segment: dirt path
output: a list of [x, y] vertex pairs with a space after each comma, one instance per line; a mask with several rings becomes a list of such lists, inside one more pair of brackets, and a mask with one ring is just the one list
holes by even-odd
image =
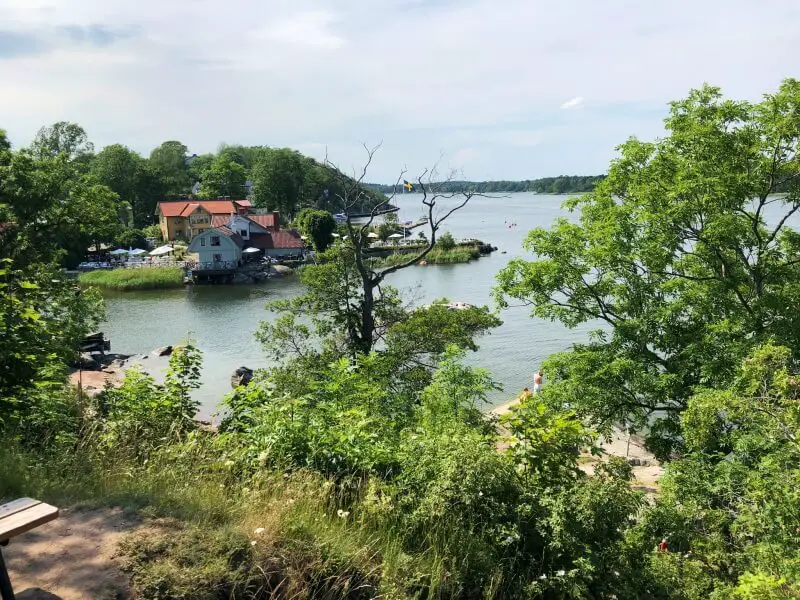
[[[136, 528], [137, 522], [116, 508], [91, 510], [63, 509], [58, 519], [13, 539], [3, 552], [15, 592], [19, 600], [44, 598], [68, 600], [121, 600], [131, 598], [128, 578], [114, 561], [117, 545], [122, 535]], [[36, 588], [53, 595], [43, 594], [30, 588]]]

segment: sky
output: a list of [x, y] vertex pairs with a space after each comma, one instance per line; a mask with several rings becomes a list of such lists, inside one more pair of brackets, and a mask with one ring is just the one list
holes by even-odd
[[604, 173], [617, 145], [633, 135], [646, 140], [662, 135], [668, 104], [708, 81], [733, 98], [754, 100], [776, 90], [783, 78], [800, 76], [800, 0], [560, 0], [123, 0], [0, 0], [0, 124], [16, 147], [29, 144], [40, 126], [63, 120], [82, 124], [97, 148], [119, 142], [145, 154], [163, 141], [179, 139], [194, 153], [214, 152], [221, 143], [291, 147], [318, 158], [327, 156], [347, 172], [363, 164], [366, 146], [381, 144], [366, 179], [378, 182], [393, 182], [404, 168], [412, 177], [433, 164], [471, 180], [525, 179], [562, 174]]

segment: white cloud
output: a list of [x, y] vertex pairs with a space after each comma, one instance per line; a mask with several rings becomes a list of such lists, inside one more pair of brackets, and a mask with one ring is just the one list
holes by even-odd
[[331, 49], [339, 47], [346, 43], [344, 39], [332, 33], [331, 26], [338, 20], [333, 13], [322, 11], [310, 11], [298, 13], [271, 23], [261, 31], [256, 31], [253, 37], [286, 44], [306, 46], [313, 46]]
[[[214, 150], [220, 141], [291, 146], [310, 141], [329, 148], [330, 157], [345, 166], [362, 161], [360, 142], [386, 142], [375, 162], [372, 180], [391, 180], [404, 164], [414, 173], [443, 153], [464, 166], [466, 177], [523, 178], [567, 172], [599, 172], [605, 168], [615, 146], [630, 135], [657, 136], [667, 103], [706, 81], [721, 86], [729, 96], [756, 99], [796, 71], [796, 31], [800, 30], [800, 12], [793, 2], [775, 0], [768, 10], [750, 0], [685, 0], [645, 5], [627, 0], [606, 3], [578, 0], [560, 5], [542, 0], [481, 0], [417, 2], [406, 0], [230, 0], [223, 6], [209, 0], [48, 0], [45, 8], [29, 0], [0, 0], [1, 29], [21, 35], [48, 35], [48, 28], [101, 25], [112, 31], [136, 32], [103, 47], [65, 45], [15, 59], [0, 39], [0, 124], [17, 144], [27, 144], [41, 125], [64, 118], [82, 123], [98, 146], [118, 141], [145, 152], [165, 139], [181, 139], [197, 152]], [[573, 105], [576, 88], [591, 101], [592, 110], [564, 112], [557, 107]]]
[[584, 106], [584, 98], [580, 96], [577, 96], [563, 103], [560, 108], [570, 110], [568, 109], [573, 109], [580, 108]]

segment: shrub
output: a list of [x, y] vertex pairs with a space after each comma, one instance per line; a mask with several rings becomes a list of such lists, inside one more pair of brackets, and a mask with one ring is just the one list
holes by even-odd
[[450, 232], [444, 232], [437, 240], [436, 245], [440, 247], [442, 250], [447, 251], [452, 250], [456, 245], [455, 240]]

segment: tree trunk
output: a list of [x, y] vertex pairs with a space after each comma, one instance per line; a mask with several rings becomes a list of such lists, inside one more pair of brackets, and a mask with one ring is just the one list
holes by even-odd
[[373, 284], [369, 277], [362, 277], [364, 294], [361, 310], [361, 327], [359, 344], [363, 353], [368, 354], [371, 350], [373, 342], [374, 326], [374, 289]]

